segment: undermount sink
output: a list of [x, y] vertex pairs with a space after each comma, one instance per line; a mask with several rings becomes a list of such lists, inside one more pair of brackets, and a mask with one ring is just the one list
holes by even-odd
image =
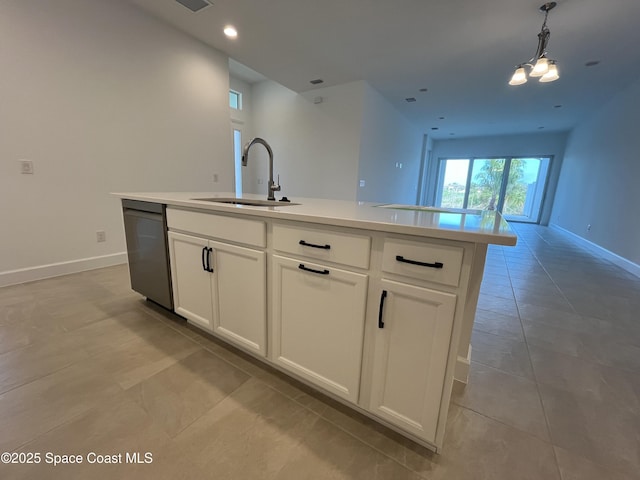
[[260, 206], [269, 207], [277, 207], [299, 205], [301, 204], [297, 203], [283, 201], [263, 200], [253, 199], [243, 199], [235, 198], [216, 197], [212, 198], [195, 198], [191, 200], [206, 201], [216, 203], [220, 203], [234, 205]]
[[481, 214], [482, 210], [468, 209], [456, 208], [438, 207], [424, 206], [412, 205], [390, 204], [382, 204], [380, 205], [375, 205], [375, 207], [400, 210], [419, 211], [429, 212], [436, 213], [461, 213], [477, 215]]

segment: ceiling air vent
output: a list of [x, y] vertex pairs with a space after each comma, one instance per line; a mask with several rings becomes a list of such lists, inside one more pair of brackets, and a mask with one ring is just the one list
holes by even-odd
[[176, 1], [195, 13], [211, 5], [211, 3], [205, 0], [176, 0]]

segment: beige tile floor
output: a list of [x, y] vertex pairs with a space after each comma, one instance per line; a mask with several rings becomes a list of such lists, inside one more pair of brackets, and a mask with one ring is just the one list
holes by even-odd
[[[640, 280], [575, 245], [559, 232], [542, 227], [515, 225], [520, 239], [517, 248], [490, 247], [473, 338], [473, 361], [469, 386], [455, 386], [443, 452], [437, 456], [201, 333], [130, 291], [126, 266], [118, 266], [0, 289], [0, 452], [41, 452], [41, 464], [0, 466], [0, 479], [60, 478], [181, 479], [463, 479], [618, 480], [640, 478]], [[151, 464], [87, 464], [54, 466], [44, 463], [46, 452], [65, 454], [152, 452]]]

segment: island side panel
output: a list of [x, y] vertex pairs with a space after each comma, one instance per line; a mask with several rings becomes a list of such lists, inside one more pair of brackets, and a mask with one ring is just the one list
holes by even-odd
[[454, 379], [465, 384], [468, 382], [471, 356], [471, 337], [477, 306], [481, 284], [483, 277], [484, 270], [487, 251], [487, 244], [476, 243], [472, 266], [469, 280], [464, 313], [463, 322], [458, 345], [458, 352], [454, 375]]

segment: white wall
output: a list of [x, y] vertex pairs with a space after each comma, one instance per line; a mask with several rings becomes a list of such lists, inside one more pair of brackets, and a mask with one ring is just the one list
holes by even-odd
[[[365, 82], [355, 82], [338, 86], [323, 88], [300, 94], [292, 91], [273, 81], [264, 81], [253, 85], [251, 106], [253, 114], [252, 127], [254, 135], [265, 139], [272, 147], [274, 154], [274, 174], [281, 173], [280, 182], [283, 190], [276, 196], [285, 195], [294, 200], [299, 197], [329, 198], [355, 200], [358, 175], [358, 163]], [[267, 195], [268, 163], [265, 150], [260, 144], [251, 148], [248, 168], [256, 182], [248, 186], [247, 192]], [[322, 103], [316, 104], [312, 101], [317, 97], [322, 97]]]
[[359, 179], [365, 181], [365, 186], [358, 189], [357, 200], [364, 201], [392, 203], [415, 204], [416, 200], [423, 143], [423, 133], [403, 116], [373, 88], [365, 84], [362, 127], [360, 143]]
[[[361, 81], [319, 89], [299, 94], [271, 81], [253, 84], [251, 109], [253, 134], [266, 139], [274, 150], [274, 172], [281, 174], [282, 195], [293, 197], [311, 197], [383, 202], [415, 203], [423, 137], [419, 130], [401, 115], [394, 107], [369, 85]], [[266, 194], [267, 170], [267, 157], [262, 146], [256, 146], [251, 152], [246, 178], [251, 179], [246, 192]], [[358, 188], [360, 178], [365, 181], [365, 188]], [[322, 97], [322, 103], [313, 103], [317, 97]]]
[[[574, 129], [569, 137], [552, 215], [551, 222], [640, 266], [640, 136], [637, 129], [640, 124], [640, 78], [592, 116], [585, 120]], [[592, 225], [591, 230], [587, 231], [588, 224]]]
[[567, 132], [555, 132], [551, 133], [540, 133], [509, 135], [476, 137], [434, 141], [428, 173], [430, 181], [427, 197], [429, 203], [435, 199], [435, 186], [434, 179], [436, 178], [439, 159], [444, 158], [490, 157], [509, 156], [535, 157], [546, 156], [553, 156], [546, 195], [541, 214], [541, 224], [548, 224], [558, 180], [562, 166], [568, 134]]
[[[0, 87], [3, 93], [0, 120], [0, 223], [2, 230], [0, 257], [0, 277], [2, 272], [123, 252], [125, 248], [119, 200], [108, 194], [115, 191], [231, 190], [233, 183], [228, 98], [228, 69], [226, 56], [155, 20], [122, 0], [5, 0], [0, 3]], [[35, 175], [20, 175], [18, 159], [33, 160]], [[98, 229], [107, 231], [107, 243], [95, 243]], [[219, 173], [219, 184], [212, 184], [213, 173]]]

